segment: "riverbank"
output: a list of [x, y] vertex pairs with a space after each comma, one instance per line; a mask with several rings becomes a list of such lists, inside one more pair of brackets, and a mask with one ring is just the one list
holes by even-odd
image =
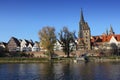
[[[1, 57], [0, 59], [0, 63], [35, 63], [48, 62], [74, 62], [75, 58], [71, 57], [72, 58], [54, 58], [50, 60], [47, 58], [35, 58], [29, 57], [31, 58], [21, 57]], [[102, 57], [95, 57], [91, 56], [93, 57], [89, 57], [89, 61], [92, 62], [102, 62], [115, 61], [120, 61], [120, 56], [116, 56]]]
[[5, 58], [0, 58], [0, 63], [35, 63], [48, 62], [72, 62], [73, 60], [73, 58], [54, 58], [50, 60], [47, 58], [28, 58], [22, 57], [24, 58], [18, 57], [10, 57], [12, 58], [8, 57], [3, 57]]
[[115, 61], [120, 61], [120, 56], [109, 56], [99, 57], [95, 57], [91, 56], [93, 57], [89, 57], [90, 61], [98, 62], [102, 62]]

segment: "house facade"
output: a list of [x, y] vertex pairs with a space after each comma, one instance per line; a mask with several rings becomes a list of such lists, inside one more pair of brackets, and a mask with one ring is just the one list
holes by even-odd
[[27, 52], [33, 51], [32, 50], [34, 43], [30, 41], [23, 39], [20, 44], [20, 49], [21, 47], [20, 51]]
[[7, 43], [3, 42], [0, 42], [0, 52], [3, 51], [7, 50]]
[[8, 51], [12, 52], [13, 50], [13, 52], [16, 51], [20, 51], [20, 43], [17, 38], [13, 37], [11, 37], [7, 45]]
[[106, 50], [115, 49], [119, 54], [120, 52], [120, 34], [111, 34], [113, 35], [110, 34], [108, 35], [94, 36], [91, 37], [91, 45], [92, 43], [91, 47], [92, 45], [92, 50]]
[[33, 46], [32, 49], [32, 51], [40, 51], [40, 43], [36, 41]]
[[0, 47], [5, 48], [7, 47], [7, 43], [3, 42], [0, 42]]
[[33, 43], [30, 39], [30, 41], [28, 40], [22, 39], [24, 40], [19, 39], [19, 41], [17, 38], [13, 37], [12, 36], [7, 45], [7, 47], [9, 51], [10, 52], [14, 52], [18, 51], [25, 52], [38, 51], [40, 50], [40, 47], [38, 46], [38, 42]]

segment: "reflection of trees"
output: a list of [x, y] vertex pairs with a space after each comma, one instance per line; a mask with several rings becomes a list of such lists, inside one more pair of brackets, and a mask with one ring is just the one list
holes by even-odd
[[44, 80], [54, 80], [54, 76], [55, 76], [53, 72], [53, 69], [54, 67], [52, 63], [47, 63], [49, 64], [44, 64], [43, 71], [44, 72], [39, 72], [43, 74], [40, 74], [41, 78], [39, 79]]
[[63, 66], [63, 70], [64, 76], [63, 76], [65, 80], [71, 80], [72, 75], [71, 74], [70, 67], [70, 63], [65, 63], [64, 68]]
[[40, 69], [41, 68], [39, 73], [40, 75], [36, 78], [34, 79], [37, 80], [62, 80], [64, 74], [62, 74], [63, 72], [62, 67], [64, 66], [60, 64], [62, 63], [44, 63], [40, 65]]

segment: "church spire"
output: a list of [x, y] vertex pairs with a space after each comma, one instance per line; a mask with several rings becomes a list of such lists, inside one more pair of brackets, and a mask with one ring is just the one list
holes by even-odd
[[108, 35], [108, 29], [106, 29], [106, 35]]
[[81, 17], [80, 22], [84, 22], [84, 18], [82, 8], [81, 9]]
[[113, 25], [110, 25], [110, 29], [109, 34], [114, 34], [114, 32], [112, 26]]

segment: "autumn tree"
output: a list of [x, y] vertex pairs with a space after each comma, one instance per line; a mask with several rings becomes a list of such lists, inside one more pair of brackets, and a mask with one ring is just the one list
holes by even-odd
[[43, 27], [39, 32], [40, 42], [42, 47], [47, 50], [47, 52], [49, 55], [49, 59], [51, 59], [53, 52], [54, 45], [56, 41], [55, 28], [53, 27], [45, 26], [47, 27]]
[[72, 53], [73, 50], [73, 46], [75, 46], [75, 42], [73, 32], [70, 32], [67, 27], [62, 27], [64, 28], [60, 31], [59, 36], [59, 41], [63, 48], [64, 53], [68, 56], [66, 57], [69, 57], [71, 51]]

